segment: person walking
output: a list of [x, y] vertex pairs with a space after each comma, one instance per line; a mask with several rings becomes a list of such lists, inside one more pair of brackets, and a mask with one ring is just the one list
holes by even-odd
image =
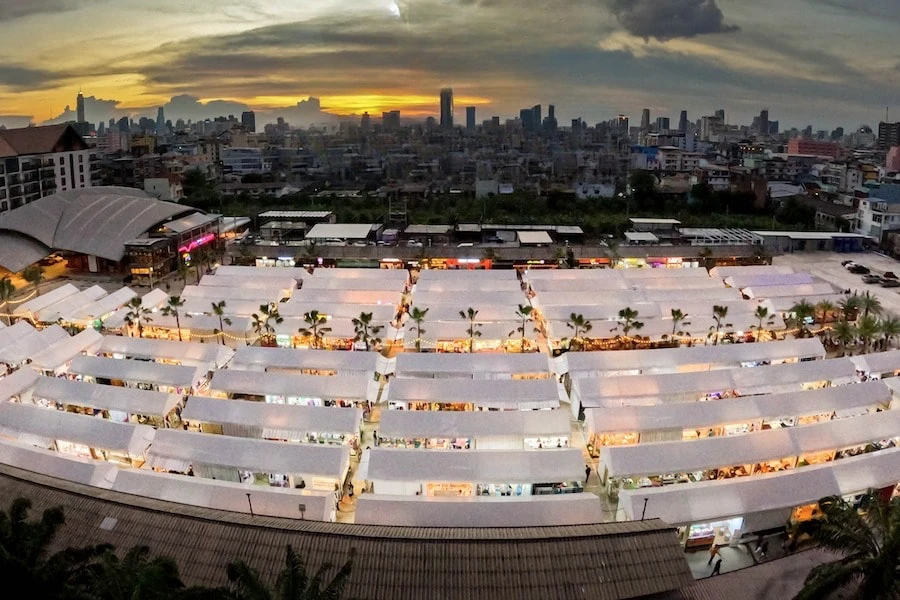
[[713, 576], [720, 575], [722, 560], [720, 557], [716, 562], [713, 569], [711, 576]]
[[709, 555], [708, 566], [712, 564], [713, 560], [718, 556], [721, 556], [717, 545], [713, 544], [709, 551]]
[[585, 484], [587, 484], [590, 475], [592, 470], [590, 465], [586, 465], [585, 472]]

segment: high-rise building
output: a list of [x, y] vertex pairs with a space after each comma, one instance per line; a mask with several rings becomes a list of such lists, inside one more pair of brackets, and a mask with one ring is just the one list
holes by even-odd
[[558, 127], [558, 122], [555, 116], [555, 105], [548, 105], [548, 115], [543, 122], [543, 131], [545, 135], [552, 137], [556, 135]]
[[534, 127], [533, 122], [533, 116], [534, 114], [532, 109], [521, 109], [519, 117], [521, 122], [522, 127], [524, 131], [532, 131]]
[[164, 109], [161, 105], [158, 109], [157, 116], [155, 123], [155, 130], [157, 134], [162, 134], [166, 133], [166, 129], [164, 111]]
[[661, 117], [663, 116], [657, 118], [656, 124], [656, 128], [657, 132], [667, 132], [670, 128], [670, 119], [667, 117]]
[[370, 116], [368, 112], [364, 112], [361, 118], [360, 127], [363, 133], [369, 133], [371, 126], [371, 120]]
[[440, 125], [442, 129], [453, 129], [453, 114], [454, 110], [453, 105], [453, 92], [451, 88], [445, 88], [440, 91]]
[[531, 131], [536, 132], [540, 129], [542, 122], [542, 108], [540, 104], [532, 106], [532, 126]]
[[769, 113], [768, 108], [764, 108], [761, 112], [759, 116], [758, 132], [762, 135], [768, 135], [769, 129]]
[[625, 115], [619, 114], [615, 120], [616, 125], [614, 130], [620, 135], [629, 135], [629, 117]]
[[769, 124], [769, 134], [771, 135], [775, 135], [779, 134], [780, 130], [780, 122], [778, 121], [770, 121]]
[[642, 112], [641, 127], [641, 132], [648, 132], [650, 129], [650, 108], [644, 108]]
[[680, 115], [678, 132], [683, 133], [687, 133], [689, 121], [688, 120], [688, 114], [686, 110], [682, 110]]
[[241, 118], [241, 122], [245, 129], [249, 132], [256, 133], [256, 126], [255, 113], [252, 111], [246, 111], [242, 113]]
[[476, 128], [476, 106], [466, 106], [466, 129], [470, 132], [474, 132]]
[[76, 100], [76, 107], [77, 123], [82, 123], [86, 121], [85, 112], [85, 100], [83, 94], [79, 89]]
[[887, 150], [892, 147], [900, 145], [900, 122], [888, 123], [890, 122], [880, 122], [878, 129], [878, 148], [881, 150]]
[[715, 111], [714, 116], [719, 120], [720, 120], [723, 125], [726, 123], [726, 114], [725, 109], [719, 109]]
[[388, 112], [383, 112], [382, 117], [382, 126], [385, 132], [395, 132], [399, 130], [401, 126], [400, 123], [400, 118], [401, 114], [399, 110], [396, 110]]

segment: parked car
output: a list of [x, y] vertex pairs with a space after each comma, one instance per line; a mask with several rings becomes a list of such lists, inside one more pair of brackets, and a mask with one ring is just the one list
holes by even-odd
[[848, 268], [851, 273], [858, 274], [864, 274], [862, 275], [868, 274], [871, 272], [869, 268], [859, 264], [854, 264]]
[[884, 273], [882, 277], [888, 279], [898, 279], [898, 277], [895, 273], [891, 271], [888, 271]]
[[408, 240], [406, 246], [409, 247], [416, 247], [420, 248], [424, 246], [424, 245], [421, 241], [413, 240]]
[[889, 288], [893, 288], [900, 287], [900, 280], [896, 279], [883, 279], [880, 284], [882, 287]]
[[867, 274], [862, 277], [863, 283], [868, 284], [876, 284], [881, 283], [882, 280], [880, 276], [872, 274]]

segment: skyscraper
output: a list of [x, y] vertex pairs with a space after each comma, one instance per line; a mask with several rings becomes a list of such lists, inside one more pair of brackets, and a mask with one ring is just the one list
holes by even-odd
[[900, 122], [880, 122], [878, 128], [878, 148], [882, 150], [887, 150], [893, 146], [897, 146], [900, 145]]
[[670, 119], [667, 117], [663, 117], [661, 116], [657, 118], [656, 125], [656, 130], [660, 133], [668, 131], [670, 128]]
[[470, 132], [474, 132], [476, 127], [476, 106], [466, 106], [466, 129]]
[[442, 129], [453, 129], [453, 92], [451, 88], [445, 88], [440, 91], [440, 125]]
[[682, 110], [680, 116], [679, 123], [679, 127], [678, 129], [680, 133], [687, 133], [689, 121], [688, 120], [688, 114], [686, 110]]
[[726, 114], [725, 109], [718, 109], [717, 111], [716, 109], [714, 116], [724, 125], [726, 121]]
[[256, 132], [256, 128], [255, 113], [252, 111], [246, 111], [242, 112], [241, 119], [242, 125], [250, 132]]
[[642, 112], [641, 127], [641, 132], [646, 132], [650, 130], [650, 108], [644, 108]]
[[761, 112], [759, 118], [759, 126], [758, 130], [761, 135], [768, 135], [769, 131], [769, 113], [768, 108], [764, 108]]
[[363, 133], [368, 133], [371, 127], [371, 120], [370, 116], [368, 112], [364, 112], [361, 118], [360, 127]]
[[83, 95], [81, 91], [79, 90], [76, 101], [76, 105], [77, 123], [82, 123], [86, 121], [85, 114], [85, 100]]
[[157, 134], [164, 134], [166, 131], [165, 119], [164, 114], [164, 109], [161, 105], [158, 109], [157, 117], [155, 124], [155, 130]]
[[542, 122], [542, 108], [540, 104], [532, 106], [532, 132], [539, 132]]

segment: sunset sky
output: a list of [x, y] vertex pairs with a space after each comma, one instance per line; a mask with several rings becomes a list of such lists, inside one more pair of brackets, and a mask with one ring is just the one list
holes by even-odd
[[495, 115], [512, 118], [522, 106], [555, 104], [562, 121], [581, 115], [592, 123], [624, 112], [637, 120], [643, 107], [676, 120], [682, 108], [694, 119], [724, 107], [731, 122], [747, 122], [765, 105], [782, 126], [847, 127], [878, 123], [887, 105], [900, 119], [900, 45], [895, 40], [900, 21], [898, 0], [0, 0], [0, 124], [14, 126], [66, 117], [80, 87], [89, 98], [87, 119], [94, 122], [126, 114], [155, 116], [157, 106], [165, 104], [167, 118], [193, 118], [238, 112], [247, 105], [269, 117], [280, 113], [311, 96], [320, 97], [323, 110], [337, 115], [400, 109], [407, 116], [436, 114], [440, 87], [453, 86], [459, 120], [467, 103], [479, 106], [479, 120]]

